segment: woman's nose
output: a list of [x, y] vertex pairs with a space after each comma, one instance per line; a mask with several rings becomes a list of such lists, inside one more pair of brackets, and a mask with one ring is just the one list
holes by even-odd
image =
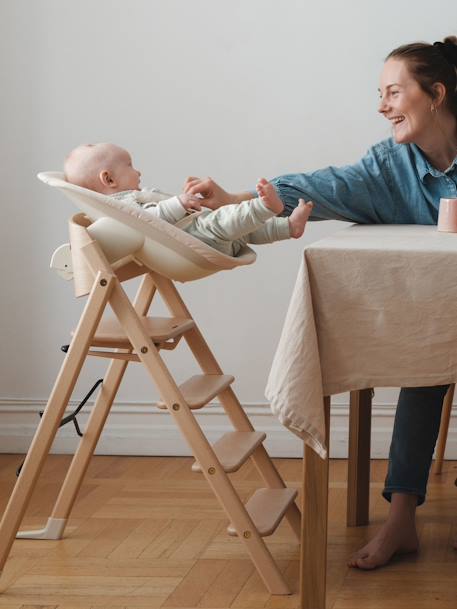
[[381, 98], [379, 103], [378, 110], [379, 113], [383, 114], [386, 112], [387, 106], [387, 105], [384, 99], [382, 98]]
[[386, 99], [386, 95], [380, 95], [378, 110], [378, 112], [383, 114], [387, 112], [389, 108], [389, 104], [388, 104]]

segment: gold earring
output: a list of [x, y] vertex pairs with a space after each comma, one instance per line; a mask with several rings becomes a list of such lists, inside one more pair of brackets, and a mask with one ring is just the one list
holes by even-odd
[[431, 107], [431, 112], [434, 113], [436, 112], [436, 108], [435, 104], [432, 104]]

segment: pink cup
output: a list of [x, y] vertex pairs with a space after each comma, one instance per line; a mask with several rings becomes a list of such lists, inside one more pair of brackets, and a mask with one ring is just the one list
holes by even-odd
[[438, 221], [438, 231], [445, 232], [457, 232], [457, 198], [441, 198], [440, 201]]

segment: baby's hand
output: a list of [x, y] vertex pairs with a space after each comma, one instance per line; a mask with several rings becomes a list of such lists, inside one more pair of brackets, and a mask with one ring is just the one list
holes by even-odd
[[184, 208], [188, 211], [201, 211], [201, 198], [194, 195], [186, 194], [188, 193], [184, 193], [179, 195], [179, 199]]

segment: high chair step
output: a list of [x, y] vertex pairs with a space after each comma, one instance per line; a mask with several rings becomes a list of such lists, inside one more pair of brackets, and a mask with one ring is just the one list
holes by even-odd
[[[254, 523], [259, 535], [263, 537], [271, 535], [276, 529], [288, 508], [296, 498], [298, 492], [294, 489], [285, 488], [277, 489], [269, 489], [263, 488], [257, 490], [245, 505], [246, 509]], [[234, 536], [238, 535], [235, 529], [231, 523], [227, 529], [229, 535]]]
[[[255, 450], [266, 438], [266, 434], [262, 432], [246, 432], [236, 431], [224, 434], [213, 446], [216, 455], [225, 472], [229, 473], [237, 471]], [[202, 468], [196, 460], [192, 466], [192, 471], [197, 472], [201, 472]]]
[[[225, 389], [234, 381], [233, 375], [216, 375], [204, 374], [193, 376], [179, 386], [179, 388], [188, 406], [192, 409], [198, 409], [204, 406]], [[165, 402], [157, 402], [157, 407], [164, 409], [166, 408]]]
[[[176, 317], [167, 318], [161, 317], [146, 317], [142, 316], [140, 319], [148, 335], [155, 343], [159, 343], [176, 338], [195, 326], [194, 320]], [[100, 322], [95, 335], [90, 344], [95, 347], [128, 348], [131, 346], [129, 340], [119, 322], [116, 318], [108, 318]]]

